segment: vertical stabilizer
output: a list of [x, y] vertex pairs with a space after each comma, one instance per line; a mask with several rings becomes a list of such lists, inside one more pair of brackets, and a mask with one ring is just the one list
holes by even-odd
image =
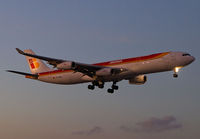
[[[34, 58], [27, 56], [26, 55], [26, 59], [29, 65], [30, 70], [32, 74], [34, 74], [38, 73], [51, 71], [51, 69], [39, 59]], [[35, 55], [35, 53], [30, 49], [24, 50], [25, 53], [27, 53]]]

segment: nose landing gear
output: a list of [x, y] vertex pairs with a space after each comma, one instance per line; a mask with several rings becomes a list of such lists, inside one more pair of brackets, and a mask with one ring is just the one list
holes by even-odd
[[177, 74], [181, 67], [176, 67], [175, 66], [174, 71], [173, 77], [176, 78], [178, 77], [178, 74]]
[[177, 78], [178, 76], [177, 72], [176, 74], [175, 72], [173, 75], [174, 78]]

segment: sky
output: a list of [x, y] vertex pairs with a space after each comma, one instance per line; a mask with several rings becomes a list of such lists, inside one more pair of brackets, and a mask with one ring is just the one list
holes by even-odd
[[[0, 0], [0, 75], [0, 139], [7, 139], [98, 139], [108, 139], [112, 138], [119, 139], [158, 139], [162, 138], [167, 139], [186, 139], [190, 138], [194, 139], [200, 136], [199, 130], [200, 122], [200, 96], [199, 75], [200, 67], [199, 63], [200, 41], [200, 0], [194, 0], [86, 0]], [[24, 57], [16, 52], [15, 48], [26, 49], [30, 48], [38, 54], [50, 57], [76, 61], [91, 64], [111, 60], [140, 56], [159, 52], [172, 51], [181, 51], [188, 52], [196, 58], [196, 61], [181, 70], [177, 79], [172, 78], [173, 72], [167, 72], [147, 75], [148, 81], [143, 85], [129, 85], [127, 81], [122, 81], [118, 83], [120, 89], [113, 94], [107, 94], [107, 89], [112, 83], [107, 83], [104, 89], [98, 89], [91, 91], [87, 89], [88, 83], [76, 85], [59, 85], [49, 84], [28, 79], [21, 76], [5, 72], [8, 69], [29, 72], [28, 66]]]

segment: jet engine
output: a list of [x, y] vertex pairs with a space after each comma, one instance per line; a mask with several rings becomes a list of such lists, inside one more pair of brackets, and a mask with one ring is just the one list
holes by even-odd
[[70, 61], [65, 61], [67, 62], [63, 62], [57, 65], [56, 67], [59, 69], [69, 70], [74, 68], [75, 64], [74, 62]]
[[134, 77], [130, 79], [129, 80], [129, 84], [133, 84], [140, 85], [144, 84], [147, 80], [147, 77], [144, 75], [139, 75]]

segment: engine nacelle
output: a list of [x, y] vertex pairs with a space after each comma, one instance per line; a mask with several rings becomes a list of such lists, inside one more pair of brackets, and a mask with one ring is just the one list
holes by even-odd
[[139, 75], [133, 78], [129, 79], [129, 84], [133, 84], [140, 85], [144, 84], [147, 80], [147, 76], [143, 75]]
[[59, 69], [69, 70], [74, 68], [75, 64], [74, 62], [70, 61], [65, 61], [67, 62], [63, 62], [57, 65], [56, 67]]
[[99, 76], [108, 76], [113, 74], [113, 69], [109, 68], [105, 68], [101, 69], [97, 71], [96, 70], [96, 75]]

